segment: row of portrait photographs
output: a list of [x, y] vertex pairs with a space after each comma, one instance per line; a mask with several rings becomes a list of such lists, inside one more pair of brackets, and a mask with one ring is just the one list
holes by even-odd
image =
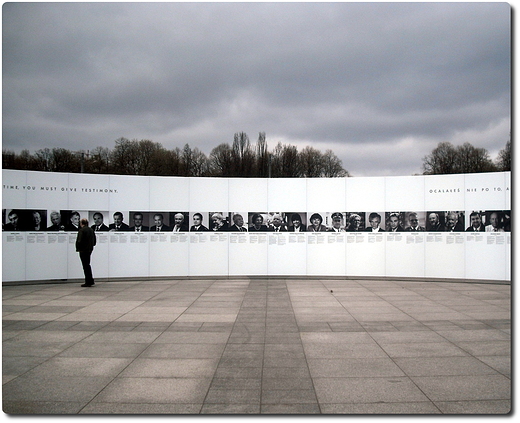
[[96, 231], [155, 232], [203, 232], [207, 231], [252, 232], [412, 232], [511, 232], [511, 210], [500, 210], [397, 212], [317, 212], [313, 213], [301, 212], [190, 212], [178, 211], [170, 212], [114, 211], [43, 210], [37, 209], [3, 209], [3, 231], [78, 231], [81, 218], [86, 218], [92, 228]]

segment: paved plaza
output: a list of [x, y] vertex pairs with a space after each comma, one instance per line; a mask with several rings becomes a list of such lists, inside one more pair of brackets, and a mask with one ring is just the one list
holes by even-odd
[[79, 283], [3, 286], [3, 412], [11, 414], [405, 414], [505, 414], [511, 410], [511, 337], [510, 324], [511, 288], [509, 284], [445, 282], [441, 281], [267, 278], [234, 279], [138, 280], [99, 281], [94, 288], [80, 288]]

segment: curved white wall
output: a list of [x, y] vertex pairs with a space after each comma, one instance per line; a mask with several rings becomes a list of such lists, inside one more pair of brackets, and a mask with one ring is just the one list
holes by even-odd
[[[82, 268], [74, 246], [76, 234], [72, 232], [10, 231], [8, 215], [13, 208], [28, 214], [33, 210], [40, 210], [48, 227], [51, 210], [67, 211], [76, 210], [91, 222], [94, 211], [103, 211], [105, 223], [112, 223], [113, 212], [122, 211], [125, 222], [130, 223], [134, 211], [145, 212], [146, 224], [153, 224], [153, 213], [162, 212], [168, 224], [176, 211], [186, 213], [191, 226], [193, 213], [200, 212], [206, 225], [212, 212], [241, 213], [248, 221], [252, 213], [300, 213], [307, 224], [312, 213], [320, 213], [329, 225], [332, 212], [362, 214], [367, 224], [370, 212], [378, 212], [385, 219], [385, 213], [399, 212], [404, 216], [417, 211], [424, 226], [427, 212], [460, 211], [464, 216], [464, 229], [470, 225], [469, 214], [480, 210], [485, 220], [490, 210], [507, 211], [511, 209], [510, 172], [500, 173], [428, 176], [326, 179], [262, 179], [151, 177], [48, 173], [3, 170], [3, 281], [45, 280], [82, 278]], [[98, 243], [92, 257], [94, 276], [99, 278], [132, 276], [281, 275], [388, 276], [510, 280], [511, 233], [507, 232], [402, 232], [398, 234], [361, 232], [281, 233], [188, 232], [179, 234], [171, 232], [157, 233], [104, 232], [98, 235]]]

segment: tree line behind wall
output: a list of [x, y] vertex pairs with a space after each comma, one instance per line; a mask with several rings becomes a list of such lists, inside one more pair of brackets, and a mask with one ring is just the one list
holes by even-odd
[[187, 143], [182, 149], [178, 147], [171, 150], [164, 148], [160, 143], [147, 140], [120, 138], [116, 140], [114, 148], [98, 147], [91, 151], [71, 151], [64, 148], [42, 149], [32, 154], [26, 149], [19, 154], [3, 149], [3, 169], [12, 169], [60, 172], [160, 176], [229, 177], [339, 177], [351, 176], [343, 167], [341, 160], [330, 150], [322, 152], [312, 147], [306, 147], [299, 151], [296, 146], [278, 143], [272, 152], [268, 150], [265, 133], [260, 133], [256, 144], [251, 143], [245, 132], [235, 133], [233, 144], [223, 143], [214, 148], [208, 157], [197, 148], [191, 148]]
[[[149, 140], [142, 140], [119, 138], [112, 150], [106, 147], [97, 147], [91, 151], [71, 151], [64, 148], [42, 149], [32, 154], [26, 149], [19, 154], [3, 149], [3, 169], [11, 169], [79, 173], [163, 176], [228, 177], [339, 177], [352, 176], [343, 168], [341, 160], [331, 150], [321, 151], [308, 146], [299, 151], [296, 146], [278, 143], [272, 152], [268, 150], [265, 133], [261, 132], [255, 145], [251, 143], [245, 132], [235, 133], [233, 144], [223, 143], [214, 148], [208, 157], [197, 148], [191, 148], [187, 143], [183, 148], [165, 149], [160, 143]], [[467, 173], [475, 173], [511, 170], [511, 141], [508, 140], [504, 149], [499, 152], [497, 160], [493, 163], [486, 149], [475, 147], [468, 142], [460, 146], [455, 146], [448, 142], [442, 142], [429, 154], [423, 158], [422, 168], [425, 175]]]

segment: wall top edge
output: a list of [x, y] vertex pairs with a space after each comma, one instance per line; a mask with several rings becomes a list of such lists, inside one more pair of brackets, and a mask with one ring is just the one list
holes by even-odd
[[511, 174], [511, 171], [494, 172], [474, 173], [443, 174], [439, 175], [403, 175], [381, 176], [358, 176], [328, 178], [324, 177], [314, 178], [275, 178], [243, 177], [194, 177], [174, 176], [152, 175], [145, 176], [141, 175], [102, 174], [90, 173], [78, 173], [56, 172], [50, 172], [26, 170], [2, 169], [2, 173], [18, 173], [62, 175], [74, 175], [120, 177], [147, 178], [176, 179], [192, 179], [209, 180], [213, 179], [228, 180], [296, 180], [300, 179], [307, 180], [338, 180], [342, 179], [346, 180], [357, 179], [406, 178], [410, 177], [411, 178], [434, 178], [450, 176], [450, 177], [459, 176], [489, 175], [506, 174]]

